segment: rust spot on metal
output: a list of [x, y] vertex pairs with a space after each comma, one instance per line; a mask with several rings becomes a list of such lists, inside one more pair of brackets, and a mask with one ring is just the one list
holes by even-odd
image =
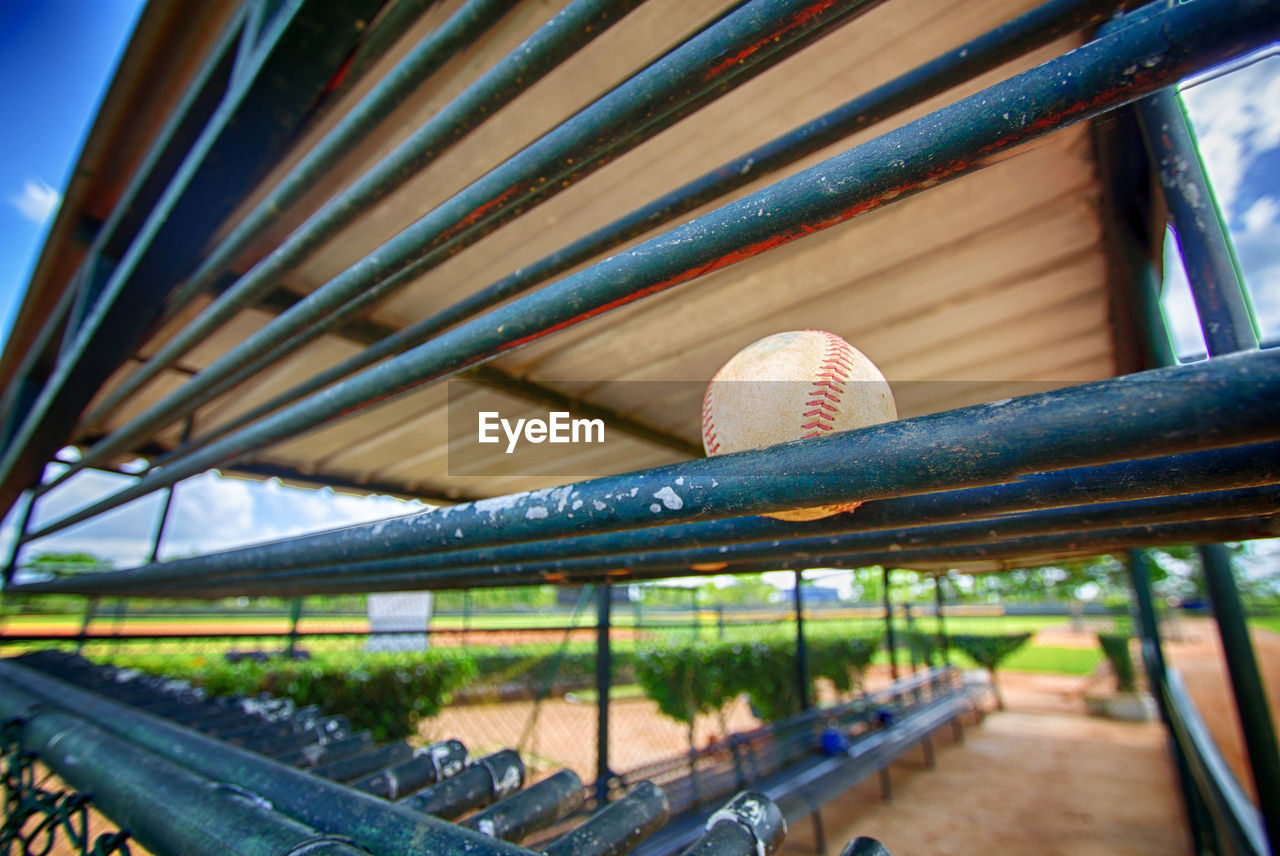
[[730, 68], [740, 63], [771, 42], [775, 41], [797, 29], [804, 26], [834, 5], [834, 0], [823, 0], [800, 10], [783, 24], [779, 29], [763, 36], [734, 54], [722, 60], [705, 73], [704, 81], [712, 80]]

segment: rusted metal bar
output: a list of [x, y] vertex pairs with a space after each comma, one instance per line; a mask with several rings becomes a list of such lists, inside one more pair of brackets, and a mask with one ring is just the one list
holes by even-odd
[[1227, 0], [1214, 6], [1192, 3], [1160, 8], [1118, 31], [719, 209], [471, 321], [427, 343], [277, 413], [143, 479], [139, 483], [42, 529], [45, 535], [209, 467], [223, 464], [314, 426], [387, 399], [628, 302], [652, 294], [972, 170], [995, 153], [1142, 96], [1202, 67], [1228, 59], [1280, 36], [1280, 17], [1273, 8], [1245, 0]]
[[[185, 768], [199, 776], [243, 788], [270, 802], [276, 810], [326, 834], [343, 836], [376, 856], [391, 856], [417, 850], [443, 854], [497, 856], [528, 856], [528, 851], [489, 838], [309, 774], [176, 725], [161, 718], [109, 700], [7, 660], [0, 660], [0, 680], [6, 689], [15, 688], [57, 708], [75, 711], [109, 734]], [[13, 697], [9, 692], [0, 693], [0, 700]], [[107, 770], [108, 766], [82, 765]]]
[[[298, 304], [206, 367], [200, 374], [86, 451], [81, 465], [95, 465], [132, 446], [147, 435], [230, 388], [390, 294], [535, 205], [547, 199], [704, 105], [884, 0], [750, 0], [681, 46], [676, 48], [480, 178], [315, 291]], [[572, 36], [585, 40], [596, 32], [582, 27], [558, 36], [555, 47]], [[395, 171], [381, 177], [381, 184], [398, 187], [403, 172]], [[524, 79], [522, 50], [510, 56]], [[618, 5], [609, 0], [588, 0], [609, 9]], [[326, 210], [344, 201], [334, 200]]]
[[[186, 454], [380, 361], [418, 345], [471, 316], [550, 280], [551, 278], [720, 197], [779, 170], [819, 150], [1065, 34], [1093, 23], [1117, 6], [1115, 0], [1052, 0], [941, 56], [721, 166], [609, 224], [424, 319], [363, 348], [359, 353], [175, 450], [175, 456]], [[697, 458], [701, 451], [676, 444], [673, 448]], [[670, 446], [670, 439], [664, 435], [653, 439]], [[648, 426], [637, 426], [639, 434]]]
[[401, 800], [401, 804], [409, 808], [446, 819], [453, 819], [473, 809], [480, 808], [503, 799], [519, 790], [524, 781], [525, 767], [518, 753], [508, 748], [476, 760], [460, 772]]

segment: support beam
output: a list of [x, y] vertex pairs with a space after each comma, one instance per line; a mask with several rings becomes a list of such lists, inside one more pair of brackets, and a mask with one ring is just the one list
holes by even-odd
[[1171, 716], [1166, 703], [1168, 674], [1160, 637], [1159, 622], [1151, 592], [1149, 565], [1151, 558], [1145, 550], [1133, 549], [1126, 552], [1126, 561], [1130, 579], [1136, 623], [1145, 671], [1163, 722], [1170, 732], [1169, 747], [1174, 759], [1190, 833], [1197, 853], [1202, 853], [1213, 825], [1208, 821], [1202, 796], [1198, 791], [1185, 754], [1172, 731]]
[[804, 631], [803, 576], [803, 571], [798, 569], [794, 571], [794, 597], [796, 632], [796, 677], [798, 685], [798, 696], [802, 710], [809, 710], [813, 707], [812, 686], [809, 657]]
[[891, 676], [894, 681], [898, 680], [899, 674], [897, 659], [897, 649], [893, 621], [893, 608], [890, 592], [890, 569], [886, 564], [882, 569], [883, 601], [886, 626], [885, 643], [889, 655]]
[[1263, 822], [1272, 853], [1280, 853], [1280, 752], [1266, 691], [1259, 674], [1256, 657], [1248, 631], [1245, 612], [1239, 596], [1227, 548], [1221, 544], [1207, 544], [1200, 547], [1205, 581], [1222, 645]]
[[1152, 94], [1135, 105], [1147, 150], [1158, 171], [1170, 221], [1173, 225], [1209, 355], [1214, 356], [1258, 347], [1257, 330], [1234, 250], [1181, 99], [1173, 87]]
[[606, 582], [597, 583], [596, 689], [597, 693], [597, 763], [595, 789], [597, 807], [609, 802], [610, 781], [613, 775], [609, 763], [609, 721], [612, 668], [610, 638], [612, 599], [612, 587]]

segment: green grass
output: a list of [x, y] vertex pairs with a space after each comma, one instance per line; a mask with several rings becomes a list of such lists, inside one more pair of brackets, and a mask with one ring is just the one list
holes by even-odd
[[1280, 616], [1269, 616], [1265, 617], [1252, 617], [1248, 619], [1248, 623], [1255, 628], [1261, 628], [1269, 631], [1273, 633], [1280, 634]]

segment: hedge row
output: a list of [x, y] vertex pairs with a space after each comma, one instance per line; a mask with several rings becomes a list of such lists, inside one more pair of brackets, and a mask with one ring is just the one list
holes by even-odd
[[[189, 681], [215, 695], [266, 693], [346, 717], [356, 729], [369, 729], [379, 741], [414, 734], [418, 720], [435, 716], [456, 691], [473, 698], [517, 683], [549, 693], [595, 685], [595, 652], [588, 643], [565, 646], [523, 646], [517, 649], [481, 648], [467, 649], [436, 648], [423, 652], [318, 652], [311, 660], [227, 661], [222, 657], [155, 655], [104, 658], [116, 664]], [[690, 725], [696, 715], [722, 711], [729, 701], [745, 693], [761, 718], [772, 722], [802, 709], [795, 674], [795, 640], [780, 633], [751, 642], [678, 642], [664, 645], [624, 646], [614, 653], [614, 684], [636, 680], [666, 715]], [[825, 678], [841, 693], [860, 687], [862, 674], [880, 645], [880, 638], [836, 633], [817, 634], [807, 638], [811, 680]], [[1010, 636], [952, 636], [951, 644], [990, 669], [1029, 638], [1029, 633]], [[910, 639], [926, 661], [933, 658], [932, 640], [925, 635]]]
[[[771, 640], [746, 643], [704, 643], [696, 646], [682, 645], [654, 646], [638, 650], [635, 675], [647, 696], [656, 702], [663, 714], [690, 725], [697, 715], [718, 712], [741, 693], [746, 693], [754, 710], [764, 720], [773, 721], [797, 712], [802, 708], [796, 676], [796, 648], [794, 640]], [[839, 692], [847, 692], [861, 684], [861, 674], [879, 645], [879, 639], [853, 636], [820, 636], [807, 640], [811, 681], [821, 677], [830, 680]]]

